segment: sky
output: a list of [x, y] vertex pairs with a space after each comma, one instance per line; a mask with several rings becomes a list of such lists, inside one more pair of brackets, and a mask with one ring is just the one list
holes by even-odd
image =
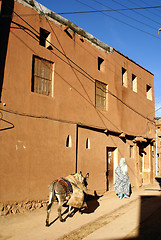
[[[65, 18], [71, 21], [103, 42], [114, 48], [140, 65], [154, 74], [154, 79], [155, 109], [155, 117], [161, 117], [161, 30], [158, 36], [158, 30], [161, 26], [161, 0], [110, 0], [54, 0], [39, 0], [37, 1], [54, 12], [59, 14]], [[160, 6], [160, 8], [153, 8], [157, 6]], [[137, 8], [145, 8], [143, 9], [135, 9]], [[111, 10], [109, 11], [103, 11], [104, 10]], [[101, 11], [103, 12], [95, 12], [97, 11]], [[85, 13], [79, 13], [81, 12], [87, 12]], [[125, 10], [129, 8], [130, 10]]]

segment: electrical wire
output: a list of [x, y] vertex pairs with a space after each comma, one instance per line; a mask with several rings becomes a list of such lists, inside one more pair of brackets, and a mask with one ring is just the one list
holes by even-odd
[[[136, 113], [144, 118], [145, 118], [149, 121], [153, 122], [154, 124], [154, 121], [146, 117], [142, 114], [138, 112], [130, 106], [124, 102], [114, 94], [110, 91], [109, 90], [105, 93], [108, 93], [114, 97], [127, 107], [132, 110]], [[84, 70], [83, 70], [88, 76], [88, 79], [92, 80], [93, 83], [95, 83], [95, 81], [99, 81], [98, 80], [94, 78]], [[86, 75], [83, 76], [87, 77]], [[22, 30], [24, 30], [23, 27]], [[51, 44], [52, 46], [54, 45], [52, 44]], [[63, 53], [62, 53], [63, 55], [65, 54]], [[101, 87], [100, 90], [102, 90]], [[36, 40], [35, 37], [34, 39]], [[76, 68], [75, 70], [77, 70]], [[78, 65], [77, 66], [78, 68]], [[82, 71], [82, 68], [81, 69]]]
[[[53, 30], [53, 29], [49, 21], [48, 20], [48, 19], [45, 15], [42, 8], [40, 3], [39, 2], [39, 6], [41, 10], [41, 14], [42, 12], [43, 14], [44, 15], [46, 19], [49, 24], [49, 25], [56, 37], [57, 39], [57, 37], [54, 31]], [[60, 42], [59, 43], [64, 53], [64, 50], [61, 45]], [[105, 93], [110, 93], [111, 94], [109, 90]], [[98, 90], [99, 88], [102, 92], [102, 89], [98, 87]], [[74, 73], [76, 76], [77, 78], [77, 75], [75, 73], [74, 71]], [[122, 100], [122, 105], [124, 103]], [[100, 115], [101, 120], [103, 121], [101, 117]], [[74, 68], [70, 65], [72, 68], [72, 69]], [[56, 40], [60, 41], [58, 39]], [[96, 81], [97, 80], [93, 81], [96, 82]], [[116, 125], [115, 127], [117, 128]], [[132, 108], [131, 110], [133, 110]], [[87, 95], [88, 97], [88, 94]], [[114, 94], [114, 96], [115, 96], [115, 95]], [[125, 105], [126, 105], [126, 104], [125, 103]], [[128, 108], [128, 105], [127, 106]]]
[[112, 9], [96, 10], [83, 11], [67, 12], [58, 12], [57, 14], [61, 15], [76, 14], [91, 13], [107, 12], [117, 12], [124, 11], [139, 10], [152, 9], [161, 8], [161, 6], [156, 6], [152, 7], [144, 7], [132, 8], [116, 9]]
[[[151, 5], [146, 2], [142, 0], [139, 0], [142, 2], [147, 5], [151, 7]], [[161, 15], [157, 15], [155, 12], [155, 15], [161, 18]], [[157, 8], [156, 10], [161, 13], [161, 10], [160, 12]]]
[[[153, 22], [158, 23], [156, 24], [160, 24], [160, 22], [158, 22], [153, 19], [151, 19], [151, 18], [144, 15], [144, 17], [145, 17]], [[137, 7], [142, 7], [140, 5], [135, 2], [137, 1], [134, 2], [131, 0], [128, 1], [131, 2], [133, 4], [139, 6]], [[151, 7], [147, 7], [146, 10], [151, 13], [152, 12], [148, 10], [151, 9]], [[153, 8], [156, 9], [158, 8]], [[160, 8], [160, 7], [159, 6], [159, 8]], [[134, 8], [134, 10], [135, 10], [135, 9]]]
[[[152, 26], [142, 22], [137, 19], [132, 17], [131, 15], [129, 16], [125, 14], [121, 13], [120, 14], [122, 15], [129, 18], [131, 21], [131, 19], [135, 21], [151, 28], [157, 31], [159, 29], [157, 29]], [[132, 11], [139, 15], [140, 15], [154, 22], [153, 19], [150, 18], [142, 14], [137, 12], [133, 9]], [[111, 0], [114, 2], [124, 7], [126, 7], [127, 11], [128, 10], [130, 9], [125, 5], [124, 5], [119, 2], [115, 0]], [[101, 5], [101, 6], [108, 7], [107, 5], [101, 3], [96, 0], [91, 0], [93, 1]]]
[[[68, 57], [62, 52], [53, 44], [50, 41], [46, 40], [47, 42], [57, 50], [70, 61], [74, 64], [82, 71], [86, 74], [87, 74], [87, 76], [91, 78], [91, 81], [92, 79], [95, 84], [96, 79], [94, 78], [88, 73], [78, 65], [72, 60]], [[138, 114], [149, 121], [153, 123], [154, 123], [154, 121], [148, 118], [142, 114], [138, 112], [130, 106], [124, 102], [114, 94], [108, 90], [108, 94], [109, 93], [114, 97], [121, 102], [126, 106], [132, 110], [136, 113]], [[25, 20], [18, 14], [14, 11], [13, 11], [16, 15], [17, 16], [29, 26], [36, 32], [39, 34], [39, 32]], [[23, 27], [22, 30], [24, 30]]]
[[[124, 21], [110, 15], [103, 12], [101, 12], [102, 14], [111, 18], [119, 22], [120, 23], [122, 23], [128, 26], [141, 32], [149, 35], [157, 39], [161, 39], [161, 38], [150, 33], [137, 27], [130, 24], [126, 22], [124, 22]], [[92, 7], [87, 4], [82, 2], [83, 1], [78, 0], [74, 0], [76, 1], [86, 6], [87, 6], [92, 9], [97, 10], [97, 9]], [[121, 15], [125, 15], [125, 16], [130, 18], [130, 19], [132, 18], [120, 12]], [[141, 22], [142, 24], [147, 25], [147, 24]], [[158, 31], [158, 29], [154, 29], [157, 31]], [[136, 18], [135, 21], [137, 21]], [[148, 26], [150, 27], [149, 24]]]
[[[131, 10], [134, 12], [138, 15], [142, 16], [147, 19], [150, 20], [152, 19], [150, 18], [141, 13], [134, 10]], [[120, 6], [127, 7], [126, 5], [122, 4], [116, 0], [111, 0], [114, 2], [120, 5]], [[91, 1], [95, 1], [97, 0], [93, 0]], [[129, 1], [130, 1], [131, 0], [129, 0]], [[153, 21], [154, 20], [152, 20], [152, 21]]]

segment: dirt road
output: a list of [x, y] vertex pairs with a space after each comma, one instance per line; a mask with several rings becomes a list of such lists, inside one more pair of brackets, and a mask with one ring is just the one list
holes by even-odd
[[[161, 225], [161, 193], [159, 188], [154, 187], [150, 187], [145, 189], [139, 189], [133, 192], [130, 198], [121, 200], [117, 198], [114, 192], [108, 193], [98, 199], [92, 199], [88, 204], [89, 207], [87, 211], [81, 212], [76, 212], [70, 219], [66, 213], [62, 216], [67, 219], [64, 223], [60, 222], [57, 218], [56, 203], [52, 208], [50, 219], [51, 227], [45, 227], [46, 209], [44, 208], [31, 212], [21, 214], [5, 216], [6, 217], [0, 217], [0, 240], [31, 240], [35, 240], [74, 239], [128, 239], [156, 239], [160, 236], [161, 232], [159, 228]], [[149, 238], [149, 236], [154, 236], [157, 238]], [[146, 234], [147, 238], [143, 238]]]

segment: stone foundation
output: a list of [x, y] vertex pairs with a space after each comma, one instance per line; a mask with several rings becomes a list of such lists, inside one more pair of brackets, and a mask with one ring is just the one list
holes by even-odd
[[9, 214], [14, 214], [23, 213], [27, 211], [33, 211], [37, 209], [39, 209], [43, 207], [47, 207], [48, 201], [25, 201], [27, 202], [22, 202], [10, 204], [6, 204], [0, 203], [0, 214], [1, 216], [5, 216]]

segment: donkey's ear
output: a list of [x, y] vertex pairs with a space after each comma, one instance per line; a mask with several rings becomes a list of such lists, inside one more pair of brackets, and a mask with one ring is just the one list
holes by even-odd
[[87, 173], [85, 179], [86, 177], [86, 181], [89, 177], [89, 173]]

